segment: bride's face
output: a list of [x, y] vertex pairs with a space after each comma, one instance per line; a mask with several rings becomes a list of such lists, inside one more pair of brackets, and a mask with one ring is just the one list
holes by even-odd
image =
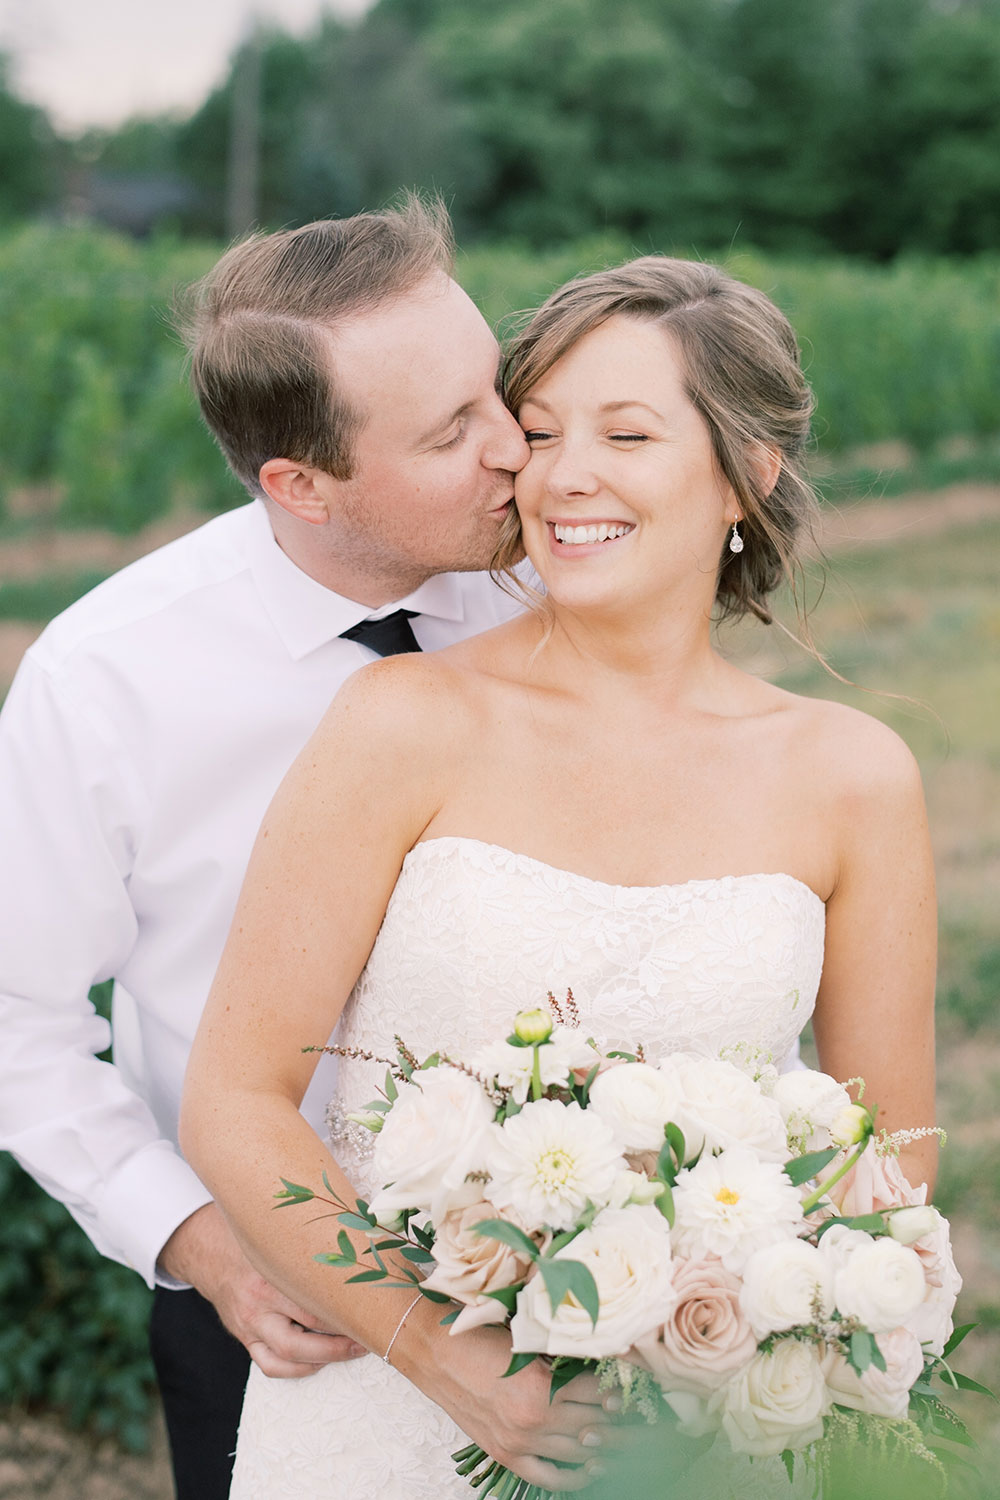
[[531, 458], [515, 479], [515, 497], [522, 520], [525, 547], [553, 602], [574, 608], [661, 609], [668, 601], [709, 615], [713, 603], [718, 566], [727, 531], [740, 508], [715, 462], [707, 425], [686, 394], [679, 356], [671, 337], [653, 323], [617, 315], [581, 339], [534, 385], [517, 413], [531, 450]]

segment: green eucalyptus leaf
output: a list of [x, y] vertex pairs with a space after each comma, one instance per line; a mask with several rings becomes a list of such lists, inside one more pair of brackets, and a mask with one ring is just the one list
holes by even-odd
[[600, 1301], [598, 1288], [591, 1272], [583, 1263], [571, 1260], [541, 1258], [537, 1263], [548, 1293], [553, 1314], [567, 1296], [572, 1296], [591, 1317], [592, 1325], [596, 1326], [600, 1308]]
[[833, 1147], [826, 1150], [804, 1154], [785, 1163], [784, 1172], [793, 1185], [800, 1186], [813, 1178], [840, 1153], [837, 1147]]
[[955, 1328], [943, 1349], [943, 1357], [947, 1358], [979, 1324], [969, 1323]]
[[684, 1135], [680, 1128], [672, 1122], [668, 1122], [664, 1127], [666, 1140], [669, 1144], [674, 1154], [678, 1168], [683, 1167], [686, 1151], [686, 1143]]
[[496, 1219], [489, 1219], [478, 1222], [473, 1228], [481, 1236], [495, 1239], [527, 1255], [533, 1260], [538, 1260], [539, 1254], [537, 1246], [522, 1230], [504, 1220]]

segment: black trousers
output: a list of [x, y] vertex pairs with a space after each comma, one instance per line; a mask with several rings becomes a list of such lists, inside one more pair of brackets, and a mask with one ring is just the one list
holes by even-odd
[[245, 1349], [222, 1325], [212, 1305], [193, 1289], [177, 1291], [156, 1287], [150, 1325], [150, 1348], [163, 1403], [172, 1459], [177, 1500], [228, 1500], [237, 1430], [250, 1361]]

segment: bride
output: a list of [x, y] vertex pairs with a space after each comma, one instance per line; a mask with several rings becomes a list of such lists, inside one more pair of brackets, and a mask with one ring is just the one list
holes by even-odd
[[[516, 482], [517, 515], [498, 565], [508, 571], [525, 547], [545, 592], [518, 620], [432, 656], [397, 656], [364, 668], [346, 685], [277, 795], [263, 826], [190, 1067], [182, 1125], [183, 1144], [261, 1272], [288, 1295], [374, 1352], [299, 1381], [269, 1380], [255, 1367], [248, 1387], [232, 1494], [242, 1500], [469, 1495], [448, 1454], [471, 1438], [527, 1480], [558, 1491], [584, 1488], [620, 1439], [589, 1376], [569, 1384], [551, 1405], [538, 1363], [504, 1381], [509, 1336], [494, 1326], [450, 1338], [436, 1307], [375, 1284], [345, 1285], [343, 1274], [313, 1260], [337, 1239], [335, 1221], [271, 1210], [281, 1177], [319, 1188], [323, 1172], [345, 1202], [373, 1191], [365, 1134], [346, 1117], [373, 1096], [385, 1069], [356, 1056], [343, 1060], [330, 1116], [332, 1151], [297, 1113], [320, 1044], [338, 1023], [343, 1046], [385, 1056], [398, 1032], [416, 1052], [495, 1039], [516, 1011], [572, 986], [586, 1031], [643, 1042], [649, 1054], [750, 1041], [783, 1061], [812, 1014], [822, 1068], [840, 1078], [863, 1076], [888, 1129], [932, 1123], [935, 902], [919, 776], [908, 750], [876, 720], [837, 704], [800, 698], [748, 675], [718, 655], [709, 633], [712, 613], [768, 617], [768, 596], [791, 570], [814, 503], [799, 470], [811, 410], [791, 328], [768, 299], [711, 266], [651, 256], [574, 282], [550, 297], [512, 347], [506, 391], [532, 451]], [[904, 1165], [915, 1181], [931, 1178], [934, 1143], [917, 1142]]]

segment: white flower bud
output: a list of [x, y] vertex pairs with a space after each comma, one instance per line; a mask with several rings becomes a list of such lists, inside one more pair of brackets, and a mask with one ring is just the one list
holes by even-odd
[[346, 1113], [346, 1119], [362, 1126], [374, 1134], [378, 1134], [382, 1129], [385, 1122], [385, 1115], [378, 1111], [361, 1111]]
[[874, 1122], [870, 1113], [862, 1104], [852, 1104], [840, 1110], [836, 1115], [830, 1125], [830, 1133], [833, 1143], [842, 1148], [861, 1143], [871, 1134]]
[[515, 1018], [514, 1031], [519, 1040], [526, 1044], [538, 1044], [546, 1042], [551, 1034], [553, 1027], [552, 1017], [547, 1009], [537, 1008], [519, 1012]]
[[936, 1232], [942, 1222], [941, 1215], [932, 1205], [915, 1205], [900, 1208], [887, 1215], [887, 1226], [889, 1235], [900, 1244], [908, 1246]]

